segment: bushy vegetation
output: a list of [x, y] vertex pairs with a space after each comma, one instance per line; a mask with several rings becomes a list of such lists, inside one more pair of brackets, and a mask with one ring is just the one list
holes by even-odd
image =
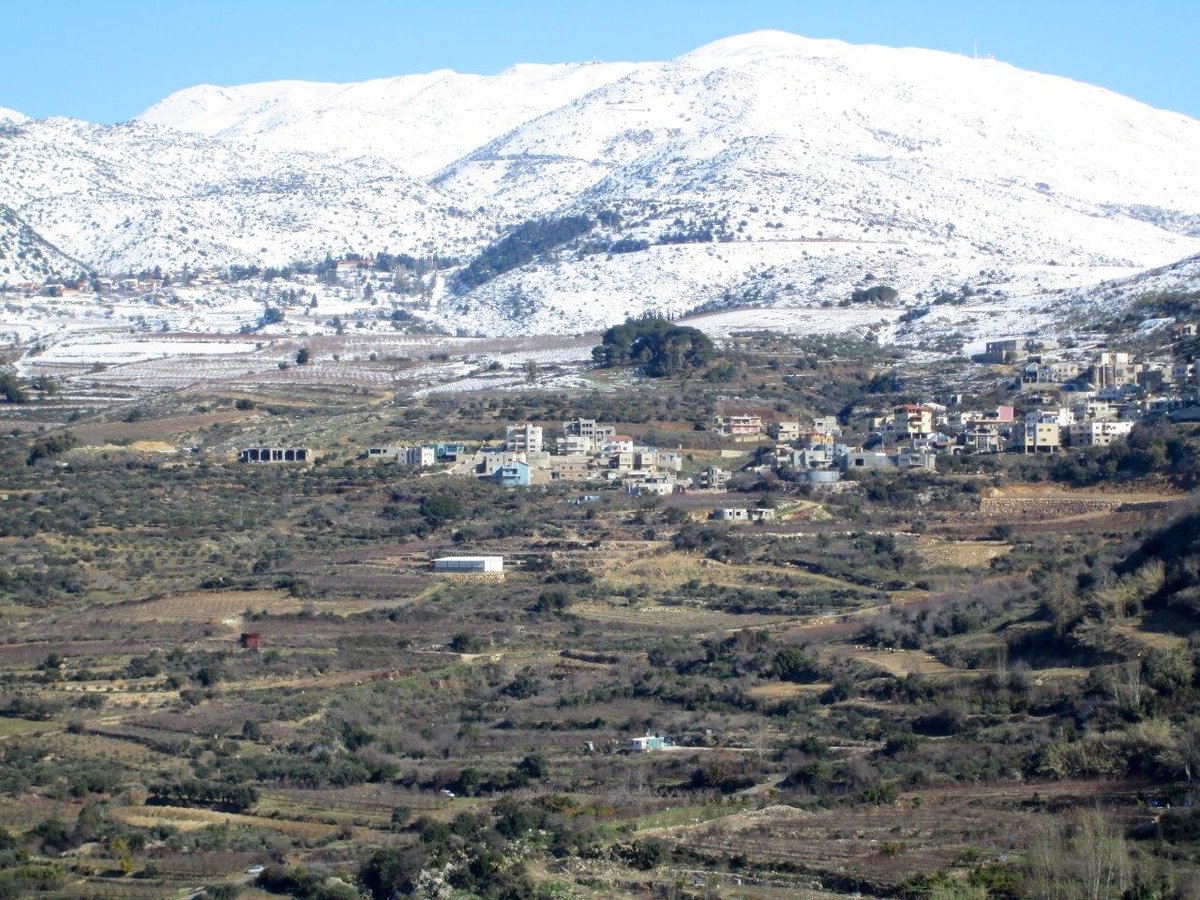
[[593, 359], [599, 367], [609, 368], [636, 364], [644, 374], [650, 377], [672, 376], [702, 367], [712, 359], [714, 349], [711, 341], [700, 330], [687, 326], [679, 326], [657, 316], [627, 321], [623, 324], [611, 327], [603, 333], [600, 345], [593, 349]]
[[[412, 401], [319, 392], [292, 406], [273, 398], [204, 400], [237, 420], [202, 426], [197, 443], [231, 447], [252, 429], [321, 434], [331, 453], [318, 466], [245, 467], [211, 454], [148, 455], [115, 443], [172, 413], [153, 397], [73, 427], [88, 450], [39, 456], [70, 464], [23, 466], [33, 446], [63, 432], [4, 437], [0, 578], [0, 802], [0, 887], [111, 895], [134, 886], [166, 896], [206, 884], [218, 895], [254, 862], [268, 867], [253, 887], [289, 897], [526, 896], [703, 893], [682, 871], [753, 894], [760, 879], [782, 894], [810, 886], [882, 896], [1082, 896], [1089, 853], [1109, 868], [1098, 896], [1183, 897], [1195, 893], [1197, 825], [1187, 806], [1200, 770], [1200, 521], [1177, 491], [1188, 485], [1195, 435], [1188, 426], [1139, 428], [1128, 446], [1050, 459], [955, 457], [942, 473], [870, 473], [825, 492], [757, 468], [771, 453], [700, 429], [735, 404], [777, 419], [837, 409], [853, 431], [859, 406], [915, 398], [929, 383], [868, 340], [759, 334], [738, 339], [721, 358], [622, 391], [435, 395]], [[555, 483], [521, 490], [353, 459], [363, 442], [426, 442], [452, 435], [494, 442], [512, 420], [552, 425], [579, 414], [663, 447], [683, 446], [685, 472], [716, 464], [736, 469], [734, 505], [772, 505], [775, 523], [733, 526], [705, 519], [725, 499], [698, 494], [639, 500], [606, 486]], [[1130, 481], [1162, 502], [1079, 516], [987, 514], [979, 506], [994, 488], [1053, 478], [1083, 485]], [[429, 571], [431, 555], [502, 553], [504, 580], [443, 579]], [[612, 364], [647, 365], [655, 349], [638, 339], [675, 327], [660, 320], [615, 331]], [[677, 744], [671, 752], [629, 753], [629, 739], [655, 731]], [[238, 647], [243, 632], [261, 634], [258, 653]], [[1101, 803], [1103, 826], [1087, 817]]]
[[1129, 481], [1154, 475], [1171, 478], [1184, 488], [1193, 488], [1200, 484], [1200, 430], [1183, 431], [1163, 425], [1137, 425], [1125, 441], [1115, 442], [1106, 447], [1096, 448], [1061, 456], [1051, 468], [1052, 478], [1077, 486], [1089, 486], [1104, 482]]

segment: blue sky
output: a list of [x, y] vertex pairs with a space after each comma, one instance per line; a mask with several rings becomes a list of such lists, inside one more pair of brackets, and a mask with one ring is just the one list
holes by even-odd
[[170, 92], [198, 83], [231, 84], [280, 79], [351, 81], [445, 68], [493, 74], [517, 62], [665, 59], [724, 36], [764, 28], [779, 28], [808, 36], [971, 53], [990, 54], [1017, 66], [1099, 84], [1151, 104], [1200, 118], [1200, 56], [1194, 46], [1200, 31], [1200, 3], [1195, 0], [995, 0], [981, 3], [970, 0], [824, 0], [557, 0], [443, 0], [439, 2], [353, 0], [0, 0], [0, 15], [7, 37], [0, 52], [0, 104], [38, 117], [59, 114], [103, 122], [123, 121]]

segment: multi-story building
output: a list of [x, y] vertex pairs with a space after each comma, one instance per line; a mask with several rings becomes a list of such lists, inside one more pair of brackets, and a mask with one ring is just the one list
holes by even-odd
[[986, 342], [985, 353], [978, 357], [981, 362], [996, 364], [1003, 364], [1021, 362], [1026, 352], [1022, 341], [1015, 339], [1005, 339]]
[[564, 439], [558, 441], [561, 447], [565, 442], [569, 447], [581, 448], [577, 450], [569, 450], [565, 452], [598, 452], [607, 444], [611, 442], [615, 435], [615, 430], [614, 426], [598, 424], [594, 419], [577, 418], [563, 423]]
[[1032, 411], [1027, 414], [1021, 434], [1021, 449], [1028, 454], [1041, 452], [1050, 453], [1060, 452], [1062, 446], [1061, 435], [1063, 427], [1070, 424], [1069, 411], [1061, 410], [1049, 411]]
[[769, 433], [774, 440], [784, 443], [791, 443], [797, 441], [800, 436], [800, 423], [797, 421], [780, 421], [772, 424], [769, 429]]
[[926, 406], [911, 404], [903, 404], [895, 408], [893, 412], [894, 429], [897, 439], [924, 437], [930, 435], [934, 430], [932, 409]]
[[723, 491], [727, 488], [730, 476], [729, 472], [720, 468], [712, 465], [697, 475], [697, 488], [704, 490]]
[[1098, 389], [1137, 384], [1138, 375], [1141, 370], [1141, 365], [1134, 362], [1129, 353], [1109, 351], [1102, 351], [1091, 366], [1089, 381]]
[[506, 427], [506, 450], [514, 453], [525, 452], [540, 453], [543, 449], [543, 431], [541, 427], [528, 423], [523, 423]]
[[835, 437], [841, 435], [841, 429], [837, 416], [831, 415], [813, 417], [813, 431], [821, 434]]
[[722, 434], [733, 436], [748, 436], [763, 434], [763, 426], [761, 417], [756, 415], [731, 415], [717, 417], [715, 423]]
[[1106, 420], [1070, 424], [1068, 430], [1071, 447], [1082, 447], [1107, 446], [1116, 441], [1124, 440], [1130, 433], [1135, 423], [1131, 421], [1114, 421]]

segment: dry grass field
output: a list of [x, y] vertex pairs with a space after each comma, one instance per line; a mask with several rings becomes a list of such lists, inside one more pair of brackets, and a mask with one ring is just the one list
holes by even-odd
[[1011, 545], [1002, 542], [964, 541], [945, 541], [927, 538], [921, 538], [914, 549], [924, 563], [933, 568], [957, 568], [973, 570], [986, 569], [993, 560], [1011, 551]]
[[637, 628], [689, 634], [720, 632], [738, 629], [777, 626], [793, 621], [793, 617], [726, 613], [688, 606], [673, 606], [658, 604], [632, 604], [588, 602], [576, 604], [571, 613], [584, 619], [602, 624], [617, 624]]
[[263, 816], [228, 813], [202, 809], [165, 806], [146, 806], [132, 805], [115, 809], [112, 816], [130, 825], [146, 828], [151, 828], [160, 825], [168, 825], [183, 832], [194, 831], [213, 825], [246, 826], [274, 831], [307, 841], [317, 841], [335, 835], [338, 831], [338, 826], [312, 822], [308, 822]]

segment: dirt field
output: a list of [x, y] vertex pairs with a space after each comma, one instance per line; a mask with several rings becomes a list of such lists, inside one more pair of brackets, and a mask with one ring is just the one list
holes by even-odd
[[917, 542], [915, 550], [925, 564], [937, 568], [944, 567], [970, 569], [986, 569], [992, 560], [1011, 552], [1011, 546], [1002, 542], [964, 541], [941, 541], [923, 537]]
[[153, 419], [149, 418], [131, 422], [114, 422], [95, 425], [80, 425], [72, 429], [82, 444], [108, 444], [115, 441], [159, 441], [180, 435], [193, 434], [214, 425], [234, 422], [249, 421], [263, 413], [254, 411], [225, 410], [176, 416]]
[[136, 827], [153, 827], [163, 824], [167, 824], [182, 831], [193, 831], [215, 824], [223, 824], [264, 828], [306, 840], [317, 840], [331, 836], [337, 832], [337, 826], [315, 823], [220, 812], [210, 810], [165, 806], [128, 806], [114, 809], [112, 815], [116, 818]]
[[731, 588], [794, 582], [808, 583], [865, 592], [866, 588], [833, 577], [801, 571], [795, 568], [765, 565], [734, 565], [697, 557], [682, 553], [670, 552], [641, 558], [623, 567], [614, 569], [605, 575], [605, 582], [618, 589], [652, 583], [657, 590], [676, 588], [692, 580]]
[[682, 633], [695, 633], [721, 631], [751, 627], [773, 626], [792, 621], [794, 617], [757, 615], [753, 614], [738, 615], [690, 607], [653, 604], [641, 604], [629, 606], [591, 602], [575, 604], [571, 610], [573, 615], [600, 623], [610, 623]]

